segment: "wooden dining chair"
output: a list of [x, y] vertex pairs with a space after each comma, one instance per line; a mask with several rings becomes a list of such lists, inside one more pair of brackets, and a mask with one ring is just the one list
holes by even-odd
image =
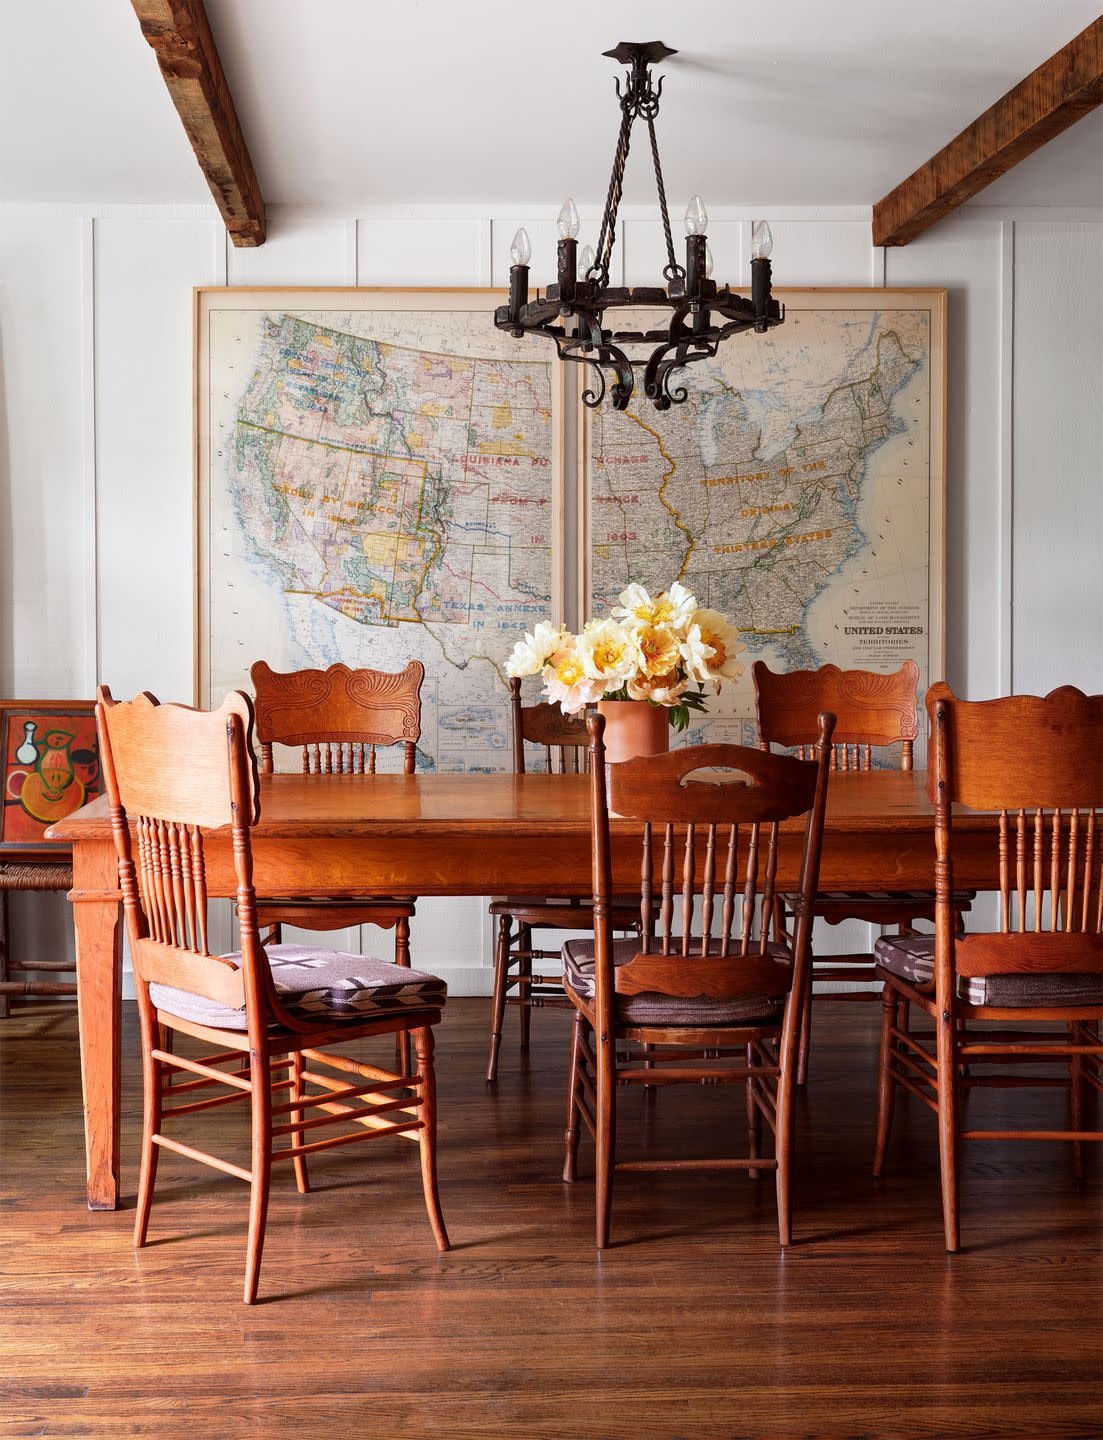
[[[439, 1250], [449, 1248], [436, 1186], [436, 1108], [432, 1028], [440, 1019], [447, 988], [440, 979], [364, 956], [298, 946], [260, 943], [250, 832], [260, 818], [251, 703], [240, 691], [231, 693], [216, 712], [160, 704], [148, 693], [119, 704], [101, 687], [97, 722], [140, 1015], [144, 1094], [143, 1135], [134, 1245], [145, 1245], [160, 1149], [168, 1149], [249, 1183], [250, 1203], [244, 1299], [256, 1300], [273, 1162], [291, 1160], [300, 1193], [308, 1192], [307, 1155], [392, 1134], [418, 1140], [426, 1208]], [[240, 949], [228, 955], [211, 955], [208, 941], [205, 830], [231, 829]], [[251, 1154], [247, 1167], [207, 1152], [165, 1133], [178, 1118], [237, 1101], [250, 1108]], [[417, 1053], [417, 1074], [401, 1075], [327, 1051], [325, 1047], [370, 1036], [413, 1032]], [[197, 1060], [173, 1052], [175, 1033], [198, 1039], [214, 1051]], [[314, 1139], [320, 1128], [344, 1122], [351, 1130]]]
[[[834, 772], [869, 771], [874, 768], [874, 751], [898, 754], [898, 767], [909, 772], [913, 767], [913, 747], [919, 731], [917, 690], [919, 671], [915, 662], [907, 659], [898, 671], [887, 674], [858, 670], [842, 670], [830, 663], [818, 669], [775, 673], [759, 660], [752, 665], [760, 745], [767, 750], [775, 745], [794, 750], [801, 759], [811, 753], [817, 731], [817, 716], [824, 709], [837, 715], [830, 766]], [[816, 916], [831, 925], [857, 920], [881, 926], [896, 925], [900, 934], [912, 933], [916, 920], [934, 920], [935, 899], [933, 890], [895, 893], [834, 889], [816, 896]], [[835, 955], [813, 964], [813, 983], [861, 982], [864, 989], [837, 991], [832, 999], [876, 1000], [880, 993], [872, 952]], [[813, 986], [809, 987], [803, 1010], [799, 1050], [798, 1084], [806, 1083], [810, 1047]], [[963, 891], [958, 894], [958, 913], [968, 909], [973, 895]], [[791, 915], [794, 896], [782, 894], [778, 903]]]
[[[563, 994], [561, 973], [534, 974], [533, 961], [559, 961], [561, 949], [535, 948], [533, 933], [554, 930], [592, 930], [593, 920], [592, 901], [530, 893], [491, 899], [490, 915], [496, 922], [495, 965], [487, 1082], [495, 1082], [505, 1012], [508, 1005], [519, 1008], [520, 1049], [528, 1050], [532, 1010], [546, 1006], [565, 1008], [568, 1002]], [[520, 679], [510, 678], [512, 754], [514, 774], [526, 774], [526, 743], [540, 748], [547, 774], [583, 774], [588, 766], [589, 737], [584, 717], [566, 717], [558, 705], [548, 703], [522, 704]], [[634, 901], [617, 908], [616, 926], [625, 931], [638, 930], [638, 907]]]
[[[251, 666], [261, 774], [275, 772], [275, 745], [298, 748], [301, 773], [338, 777], [377, 774], [377, 751], [401, 745], [402, 773], [413, 774], [420, 731], [420, 695], [425, 666], [414, 660], [397, 673], [335, 665], [328, 668], [277, 673], [262, 659]], [[415, 897], [396, 896], [377, 899], [324, 897], [292, 899], [265, 896], [258, 905], [258, 918], [273, 944], [282, 940], [282, 924], [324, 932], [367, 924], [395, 930], [394, 955], [396, 965], [410, 966], [410, 921], [415, 912]], [[395, 1040], [405, 1073], [410, 1073], [409, 1039], [402, 1033]]]
[[[883, 1173], [898, 1087], [918, 1097], [937, 1117], [945, 1244], [951, 1253], [959, 1249], [957, 1157], [960, 1140], [1032, 1139], [1070, 1142], [1075, 1175], [1082, 1176], [1082, 1142], [1103, 1140], [1103, 1132], [1086, 1124], [1088, 1090], [1103, 1091], [1103, 871], [1103, 699], [1066, 686], [1042, 698], [1030, 694], [979, 702], [961, 701], [941, 682], [929, 690], [926, 703], [933, 722], [933, 765], [927, 786], [936, 810], [935, 935], [883, 938], [875, 947], [884, 988], [875, 1177]], [[953, 887], [959, 836], [953, 808], [998, 813], [999, 929], [994, 933], [959, 934]], [[971, 1088], [1066, 1085], [1070, 1098], [1068, 1129], [1031, 1130], [964, 1125], [961, 1101]], [[930, 1016], [935, 1034], [912, 1032], [908, 1018], [913, 1007]], [[1056, 1061], [1063, 1075], [1024, 1074], [1016, 1067]], [[994, 1075], [986, 1068], [994, 1064], [1010, 1068]]]
[[[602, 1249], [609, 1241], [613, 1175], [618, 1171], [713, 1169], [775, 1170], [780, 1243], [791, 1242], [790, 1175], [799, 1009], [810, 966], [812, 910], [818, 879], [834, 716], [823, 714], [812, 761], [732, 745], [703, 745], [605, 767], [602, 716], [589, 716], [594, 890], [594, 937], [564, 945], [564, 986], [574, 1009], [563, 1180], [574, 1181], [582, 1125], [594, 1138], [596, 1150], [596, 1243]], [[740, 1084], [745, 1092], [749, 1154], [743, 1158], [616, 1160], [616, 1107], [620, 1086]], [[780, 822], [804, 816], [801, 877], [793, 940], [778, 929], [775, 903]], [[619, 942], [612, 938], [613, 844], [639, 854], [641, 935]], [[762, 1119], [776, 1136], [773, 1157], [759, 1153]], [[617, 830], [611, 842], [609, 810], [618, 814]], [[626, 835], [622, 821], [637, 822]], [[652, 933], [655, 900], [659, 917]]]

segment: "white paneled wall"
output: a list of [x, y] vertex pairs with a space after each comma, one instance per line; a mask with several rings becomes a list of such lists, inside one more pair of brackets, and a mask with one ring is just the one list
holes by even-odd
[[[384, 208], [357, 216], [276, 208], [270, 215], [268, 242], [259, 250], [234, 250], [212, 211], [202, 207], [38, 207], [0, 207], [0, 690], [7, 694], [80, 696], [102, 678], [120, 695], [147, 687], [167, 698], [191, 699], [193, 678], [192, 287], [203, 284], [503, 285], [513, 231], [524, 222], [534, 240], [534, 279], [544, 284], [554, 272], [555, 208], [510, 213], [466, 207]], [[1103, 521], [1103, 218], [1098, 213], [1006, 212], [971, 207], [902, 250], [874, 251], [867, 214], [859, 210], [771, 210], [775, 276], [791, 286], [946, 285], [950, 290], [947, 679], [973, 697], [1067, 682], [1103, 689], [1103, 650], [1097, 637], [1103, 585], [1098, 549]], [[415, 963], [446, 972], [456, 993], [489, 989], [489, 931], [479, 899], [423, 902], [413, 932]], [[13, 944], [56, 949], [70, 942], [64, 901], [35, 895], [15, 906]], [[658, 223], [628, 209], [618, 247], [629, 284], [651, 280], [665, 259]], [[709, 225], [718, 278], [743, 274], [753, 211], [716, 210]], [[582, 242], [596, 240], [598, 211], [582, 209]]]

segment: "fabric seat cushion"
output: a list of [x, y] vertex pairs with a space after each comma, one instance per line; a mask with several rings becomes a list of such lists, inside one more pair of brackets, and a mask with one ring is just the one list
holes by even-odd
[[[779, 1020], [785, 1002], [775, 996], [743, 995], [732, 998], [668, 996], [654, 991], [631, 995], [616, 995], [615, 1000], [618, 1023], [675, 1026], [713, 1026]], [[564, 980], [581, 997], [592, 1000], [596, 989], [593, 938], [569, 940], [563, 947]], [[628, 964], [640, 951], [638, 939], [613, 940], [614, 967]], [[789, 962], [788, 951], [782, 946], [770, 945], [767, 950], [780, 961]], [[720, 941], [710, 941], [710, 955], [720, 955]], [[686, 966], [693, 966], [697, 954], [684, 959]], [[699, 953], [700, 939], [694, 942]]]
[[[412, 1010], [439, 1007], [447, 997], [447, 984], [440, 978], [376, 958], [308, 946], [283, 944], [266, 947], [274, 984], [282, 1006], [296, 1018], [311, 1021], [363, 1021]], [[183, 1019], [217, 1028], [243, 1031], [247, 1029], [246, 1009], [233, 1009], [207, 997], [160, 984], [150, 984], [150, 997], [156, 1007]], [[240, 967], [240, 951], [223, 956]]]
[[[1035, 973], [1031, 974], [1001, 974], [982, 977], [957, 977], [958, 997], [970, 1004], [1011, 1008], [1024, 1007], [1055, 1007], [1103, 1004], [1103, 975], [1086, 974]], [[874, 953], [878, 964], [889, 973], [916, 984], [928, 984], [934, 976], [935, 939], [932, 934], [881, 938], [875, 942]]]

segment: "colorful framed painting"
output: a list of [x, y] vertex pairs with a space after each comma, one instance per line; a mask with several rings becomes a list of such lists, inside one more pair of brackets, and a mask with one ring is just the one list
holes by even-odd
[[217, 703], [228, 688], [250, 688], [249, 667], [260, 658], [282, 672], [344, 664], [397, 672], [414, 658], [425, 664], [418, 770], [500, 772], [511, 767], [509, 694], [502, 666], [516, 639], [536, 621], [563, 612], [562, 476], [565, 381], [554, 351], [503, 335], [491, 321], [502, 291], [458, 290], [203, 288], [196, 294], [197, 694], [199, 704]]
[[101, 793], [102, 785], [94, 702], [74, 701], [12, 700], [0, 702], [0, 755], [2, 759], [3, 803], [0, 813], [0, 856], [18, 851], [66, 854], [68, 847], [44, 841], [45, 830]]

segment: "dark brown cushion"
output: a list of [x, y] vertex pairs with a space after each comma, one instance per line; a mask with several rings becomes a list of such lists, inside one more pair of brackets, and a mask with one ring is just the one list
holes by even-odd
[[[1011, 1008], [1103, 1005], [1103, 975], [1046, 973], [1002, 974], [983, 977], [957, 977], [957, 995], [969, 1004]], [[917, 984], [930, 983], [934, 974], [935, 937], [931, 935], [884, 937], [875, 941], [874, 952], [878, 965], [890, 973]]]
[[[645, 991], [638, 995], [616, 995], [617, 1020], [621, 1023], [681, 1026], [712, 1026], [780, 1019], [784, 1002], [775, 997], [756, 995], [742, 995], [736, 998], [678, 997]], [[592, 999], [596, 988], [594, 968], [594, 940], [587, 938], [567, 941], [563, 948], [564, 980], [580, 997]], [[639, 941], [635, 937], [614, 941], [614, 966], [628, 964], [640, 951]], [[785, 947], [770, 945], [768, 951], [787, 966], [789, 958]], [[690, 967], [699, 956], [700, 939], [693, 942], [699, 955], [686, 957], [684, 963]], [[710, 941], [710, 954], [720, 955], [720, 941]]]
[[[315, 1021], [362, 1021], [409, 1010], [440, 1007], [447, 997], [447, 986], [443, 979], [371, 957], [291, 944], [266, 947], [275, 987], [282, 1005], [296, 1018]], [[186, 1020], [222, 1029], [245, 1031], [247, 1026], [245, 1009], [233, 1009], [206, 997], [163, 985], [151, 984], [149, 993], [154, 1006]], [[240, 965], [240, 951], [222, 957]]]

